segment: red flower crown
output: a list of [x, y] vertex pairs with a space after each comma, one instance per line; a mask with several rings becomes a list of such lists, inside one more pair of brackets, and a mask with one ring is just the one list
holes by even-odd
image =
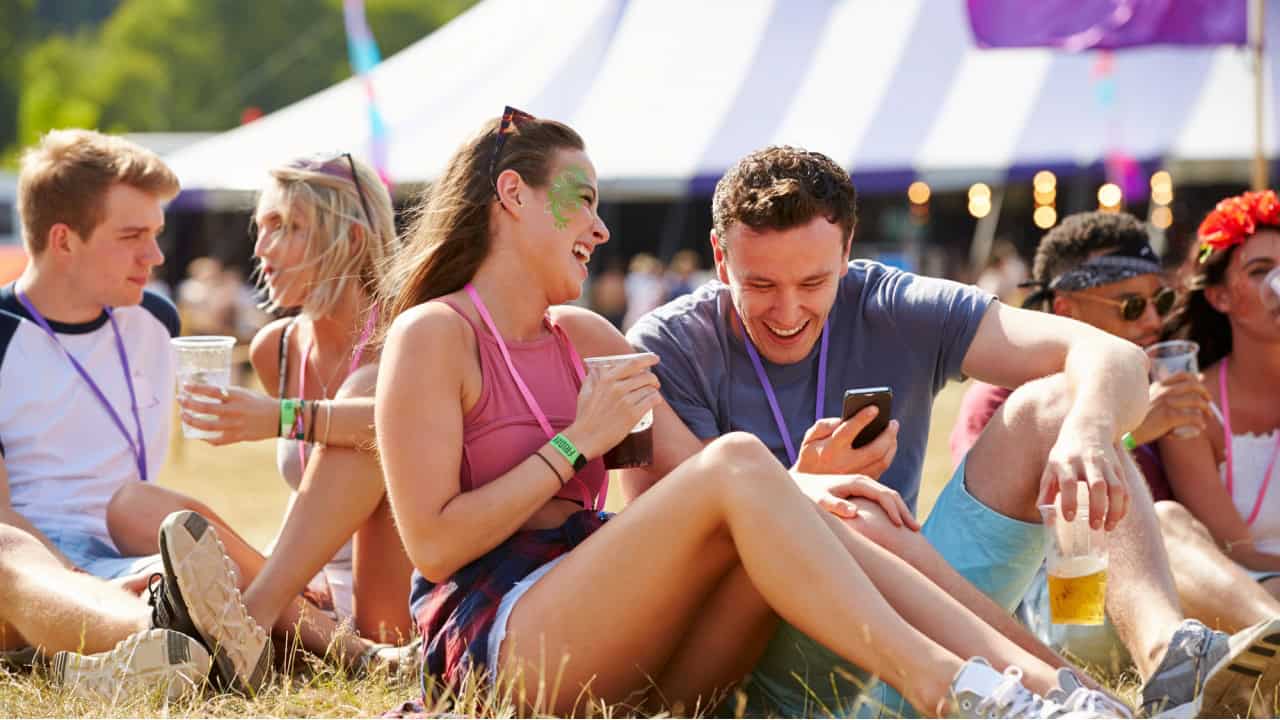
[[1255, 232], [1259, 225], [1280, 226], [1280, 200], [1274, 190], [1248, 192], [1222, 200], [1205, 218], [1198, 229], [1198, 235], [1201, 245], [1200, 261], [1204, 262], [1213, 251], [1226, 249], [1242, 243]]

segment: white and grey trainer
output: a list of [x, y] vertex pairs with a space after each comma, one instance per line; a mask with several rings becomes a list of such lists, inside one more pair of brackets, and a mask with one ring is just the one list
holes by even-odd
[[201, 640], [211, 653], [217, 678], [223, 686], [244, 693], [255, 694], [267, 679], [271, 665], [271, 645], [269, 636], [249, 614], [236, 587], [234, 567], [214, 529], [203, 517], [193, 511], [179, 511], [168, 516], [162, 524], [159, 533], [159, 548], [165, 571], [166, 591], [175, 596], [170, 603], [184, 609]]
[[995, 670], [984, 658], [975, 657], [968, 660], [957, 673], [950, 687], [952, 718], [1064, 718], [1085, 719], [1113, 717], [1106, 712], [1090, 707], [1069, 708], [1054, 700], [1039, 696], [1021, 684], [1023, 674], [1020, 668], [1011, 666], [1002, 673]]
[[67, 651], [58, 652], [54, 657], [50, 674], [52, 683], [86, 699], [110, 700], [142, 693], [161, 693], [171, 701], [204, 687], [211, 665], [211, 657], [196, 639], [168, 629], [151, 629], [135, 633], [120, 642], [110, 651], [88, 655]]
[[1057, 673], [1058, 688], [1048, 691], [1046, 697], [1062, 706], [1065, 711], [1086, 711], [1096, 713], [1103, 717], [1122, 718], [1133, 718], [1133, 710], [1117, 698], [1101, 691], [1089, 688], [1075, 671], [1069, 668], [1060, 668]]
[[1172, 718], [1215, 717], [1272, 717], [1275, 700], [1275, 682], [1262, 682], [1264, 675], [1275, 677], [1280, 669], [1280, 618], [1258, 623], [1231, 636], [1211, 630], [1195, 619], [1184, 620], [1172, 637], [1164, 658], [1142, 689], [1142, 712], [1147, 717]]

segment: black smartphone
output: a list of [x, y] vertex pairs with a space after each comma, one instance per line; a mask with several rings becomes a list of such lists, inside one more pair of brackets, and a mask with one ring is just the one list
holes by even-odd
[[875, 418], [853, 439], [852, 447], [856, 449], [864, 446], [875, 440], [886, 428], [891, 418], [892, 404], [892, 390], [888, 387], [870, 387], [846, 390], [843, 399], [842, 419], [847, 420], [869, 405], [875, 405], [879, 411]]

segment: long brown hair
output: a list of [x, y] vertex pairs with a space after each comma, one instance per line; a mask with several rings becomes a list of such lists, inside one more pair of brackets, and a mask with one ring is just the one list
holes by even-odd
[[470, 281], [490, 250], [490, 208], [497, 199], [493, 180], [505, 170], [515, 170], [529, 186], [546, 187], [555, 151], [563, 149], [584, 150], [582, 138], [568, 126], [552, 120], [536, 119], [522, 120], [503, 145], [499, 162], [490, 177], [489, 168], [500, 120], [490, 120], [452, 155], [441, 177], [421, 194], [402, 249], [392, 259], [380, 294], [383, 330], [400, 314], [414, 306], [458, 290]]
[[1199, 243], [1194, 243], [1179, 271], [1178, 280], [1181, 290], [1178, 301], [1170, 316], [1165, 336], [1193, 341], [1199, 344], [1198, 362], [1201, 369], [1209, 367], [1231, 353], [1232, 335], [1229, 320], [1226, 315], [1214, 308], [1205, 295], [1205, 288], [1224, 283], [1227, 266], [1239, 245], [1213, 251], [1201, 260]]

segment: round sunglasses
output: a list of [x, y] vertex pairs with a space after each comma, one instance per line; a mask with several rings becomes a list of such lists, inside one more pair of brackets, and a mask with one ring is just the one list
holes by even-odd
[[1130, 322], [1135, 321], [1142, 317], [1150, 301], [1158, 316], [1165, 317], [1172, 309], [1178, 295], [1172, 288], [1164, 287], [1152, 295], [1150, 299], [1137, 295], [1126, 296], [1121, 299], [1114, 299], [1074, 292], [1071, 296], [1080, 299], [1088, 299], [1116, 306], [1123, 320]]

